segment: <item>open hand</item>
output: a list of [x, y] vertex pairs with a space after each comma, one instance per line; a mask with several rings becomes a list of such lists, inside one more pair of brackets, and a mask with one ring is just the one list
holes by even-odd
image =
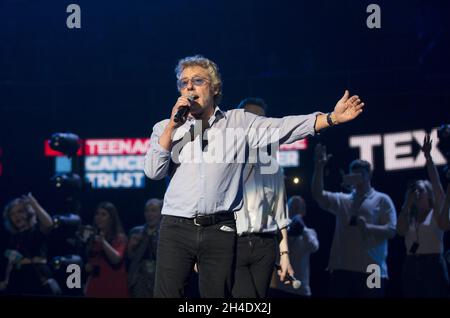
[[343, 96], [337, 103], [334, 109], [334, 113], [335, 119], [338, 124], [344, 123], [352, 120], [359, 116], [363, 112], [364, 103], [360, 100], [359, 96], [355, 95], [350, 97], [348, 96], [350, 95], [348, 90], [346, 90]]

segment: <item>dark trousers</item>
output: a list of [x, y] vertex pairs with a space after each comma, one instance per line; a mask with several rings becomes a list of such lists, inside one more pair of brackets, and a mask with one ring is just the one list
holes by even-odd
[[233, 288], [233, 298], [262, 298], [267, 296], [267, 292], [269, 288], [276, 258], [276, 240], [274, 235], [249, 235], [251, 236], [238, 237], [236, 263], [235, 280]]
[[329, 297], [336, 298], [381, 298], [385, 296], [385, 294], [387, 279], [381, 278], [380, 288], [369, 288], [367, 285], [367, 279], [370, 274], [360, 272], [356, 272], [344, 270], [335, 270], [330, 274]]
[[403, 265], [402, 278], [403, 296], [409, 298], [442, 298], [448, 296], [448, 282], [449, 282], [446, 263], [442, 255], [438, 254], [426, 254], [422, 255], [408, 255], [405, 260]]
[[236, 228], [234, 219], [220, 222], [212, 225], [204, 226], [197, 226], [192, 219], [169, 216], [163, 216], [161, 220], [157, 253], [156, 276], [154, 294], [154, 298], [179, 298], [184, 297], [184, 291], [187, 285], [195, 263], [197, 263], [199, 274], [199, 286], [200, 296], [204, 298], [222, 298], [231, 296], [231, 288], [233, 279], [236, 244]]

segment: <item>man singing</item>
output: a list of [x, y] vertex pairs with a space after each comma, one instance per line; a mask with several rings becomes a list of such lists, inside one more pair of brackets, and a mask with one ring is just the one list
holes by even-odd
[[230, 297], [233, 276], [236, 246], [236, 229], [234, 212], [242, 208], [242, 171], [251, 151], [274, 143], [290, 143], [316, 133], [325, 128], [352, 120], [361, 114], [364, 105], [358, 96], [349, 97], [348, 90], [337, 103], [333, 112], [325, 114], [318, 112], [307, 115], [289, 116], [282, 118], [268, 118], [254, 115], [241, 109], [224, 111], [218, 107], [222, 94], [222, 82], [216, 63], [199, 55], [181, 59], [176, 68], [177, 84], [180, 96], [172, 109], [171, 117], [156, 124], [153, 128], [150, 148], [146, 154], [144, 171], [149, 178], [157, 180], [171, 174], [172, 178], [165, 194], [158, 246], [154, 296], [176, 298], [184, 296], [184, 290], [193, 267], [197, 262], [199, 274], [199, 286], [201, 297], [212, 298]]

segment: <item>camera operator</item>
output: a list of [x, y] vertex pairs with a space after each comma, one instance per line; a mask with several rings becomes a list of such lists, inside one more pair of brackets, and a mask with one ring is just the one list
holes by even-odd
[[47, 236], [50, 232], [53, 226], [53, 222], [51, 218], [34, 197], [29, 193], [11, 201], [5, 206], [3, 214], [5, 228], [9, 232], [10, 236], [5, 255], [8, 259], [8, 263], [6, 271], [5, 280], [0, 283], [0, 287], [6, 290], [7, 294], [22, 295], [53, 295], [60, 294], [61, 291], [56, 281], [53, 279], [51, 271], [47, 263]]
[[[344, 176], [344, 184], [354, 190], [350, 193], [340, 193], [324, 191], [323, 178], [324, 168], [330, 157], [326, 152], [326, 148], [318, 143], [315, 150], [315, 167], [312, 184], [312, 195], [322, 209], [329, 211], [336, 216], [336, 224], [330, 256], [328, 269], [330, 273], [330, 297], [384, 297], [385, 287], [388, 276], [386, 259], [388, 251], [388, 239], [395, 237], [396, 219], [396, 212], [392, 201], [388, 195], [374, 190], [371, 184], [372, 173], [370, 164], [366, 161], [360, 160], [354, 160], [349, 167], [350, 173]], [[367, 267], [372, 264], [377, 264], [381, 272], [381, 283], [380, 288], [368, 288], [367, 283]]]
[[128, 297], [127, 280], [127, 276], [124, 259], [127, 245], [127, 240], [116, 208], [111, 202], [102, 202], [97, 207], [94, 218], [94, 227], [97, 233], [90, 242], [87, 249], [88, 259], [85, 269], [89, 277], [86, 285], [85, 294], [88, 297], [110, 297], [119, 298]]
[[426, 161], [428, 176], [430, 180], [417, 180], [408, 187], [405, 196], [405, 200], [398, 221], [397, 231], [400, 236], [404, 236], [407, 254], [403, 267], [402, 280], [404, 297], [443, 297], [447, 296], [448, 276], [445, 260], [443, 256], [444, 248], [443, 239], [445, 227], [440, 216], [444, 200], [444, 193], [437, 170], [430, 155], [432, 142], [428, 134], [424, 140], [422, 148]]

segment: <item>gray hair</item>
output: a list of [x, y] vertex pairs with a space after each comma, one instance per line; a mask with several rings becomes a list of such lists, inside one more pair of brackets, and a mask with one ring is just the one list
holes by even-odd
[[177, 65], [175, 69], [177, 80], [180, 80], [181, 74], [185, 68], [194, 66], [198, 66], [207, 69], [209, 73], [210, 79], [214, 88], [218, 90], [218, 93], [214, 97], [214, 102], [217, 104], [221, 102], [222, 96], [222, 82], [220, 73], [217, 64], [201, 55], [193, 55], [195, 56], [190, 56], [179, 60]]
[[31, 206], [27, 204], [27, 202], [23, 199], [19, 197], [19, 198], [14, 199], [7, 203], [3, 211], [3, 219], [5, 228], [9, 233], [14, 234], [18, 232], [17, 228], [14, 225], [11, 220], [10, 214], [13, 209], [14, 208], [19, 205], [23, 205], [24, 210], [25, 209], [27, 216], [27, 222], [28, 220], [30, 226], [34, 226], [37, 222], [35, 212]]

